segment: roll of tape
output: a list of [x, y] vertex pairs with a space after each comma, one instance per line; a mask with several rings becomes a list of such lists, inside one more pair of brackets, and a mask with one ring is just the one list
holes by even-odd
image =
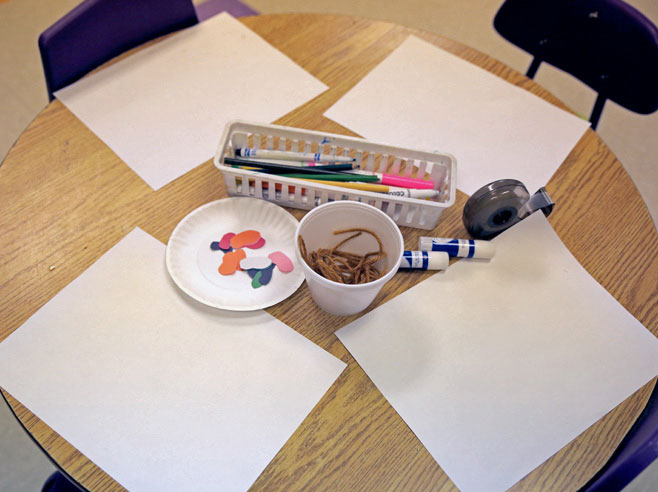
[[476, 191], [468, 200], [463, 211], [463, 222], [467, 230], [472, 237], [478, 239], [491, 239], [537, 210], [541, 210], [547, 216], [551, 213], [554, 203], [544, 188], [539, 189], [535, 194], [530, 195], [524, 184], [519, 181], [511, 179], [501, 179], [488, 184]]

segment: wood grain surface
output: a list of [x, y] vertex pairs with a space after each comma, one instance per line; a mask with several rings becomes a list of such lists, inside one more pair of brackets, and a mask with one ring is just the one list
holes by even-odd
[[[6, 337], [136, 226], [165, 243], [176, 225], [187, 213], [205, 203], [227, 196], [221, 174], [209, 161], [155, 192], [58, 101], [51, 102], [22, 134], [0, 168], [0, 244], [2, 253], [0, 276], [0, 341]], [[304, 284], [292, 297], [267, 311], [348, 364], [344, 372], [256, 481], [252, 490], [442, 490], [456, 490], [454, 485], [333, 334], [356, 317], [335, 317], [318, 310]], [[546, 187], [557, 204], [549, 222], [584, 268], [652, 332], [658, 334], [658, 239], [648, 211], [627, 173], [595, 132], [588, 130]], [[560, 106], [564, 105], [538, 85], [494, 59], [449, 39], [387, 23], [352, 17], [306, 14], [245, 17], [241, 21], [324, 83], [329, 90], [274, 123], [354, 136], [350, 131], [323, 117], [323, 113], [412, 33]], [[641, 411], [655, 382], [653, 380], [512, 488], [516, 490], [576, 490], [603, 465]], [[116, 482], [5, 392], [9, 405], [30, 434], [61, 468], [86, 488], [95, 491], [123, 490]], [[467, 197], [460, 193], [454, 206], [444, 212], [434, 232], [403, 228], [406, 248], [411, 250], [421, 235], [466, 237], [460, 214]], [[429, 276], [426, 272], [410, 272], [395, 277], [374, 300], [378, 306]], [[299, 219], [303, 211], [289, 209]]]

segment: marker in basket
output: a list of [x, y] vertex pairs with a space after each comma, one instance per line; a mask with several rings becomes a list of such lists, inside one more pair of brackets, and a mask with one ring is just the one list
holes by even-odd
[[[244, 161], [244, 164], [230, 164], [231, 167], [249, 170], [255, 170], [269, 173], [270, 174], [283, 174], [293, 172], [303, 174], [318, 174], [322, 171], [327, 171], [331, 173], [343, 171], [349, 171], [353, 169], [352, 167], [343, 167], [346, 166], [352, 166], [348, 164], [324, 165], [308, 166], [300, 166], [276, 165], [279, 166], [275, 168], [269, 166], [269, 163], [262, 163], [267, 165], [257, 167], [257, 163], [250, 164], [251, 161]], [[309, 167], [314, 169], [307, 173]], [[230, 162], [234, 162], [233, 158]]]
[[[343, 169], [352, 169], [356, 166], [358, 168], [357, 163], [317, 163], [314, 161], [301, 161], [277, 159], [272, 159], [256, 158], [250, 157], [249, 160], [253, 162], [258, 162], [284, 165], [298, 167], [317, 167], [324, 164], [329, 169], [334, 169], [338, 170]], [[242, 157], [234, 157], [238, 159]]]
[[430, 180], [426, 180], [418, 178], [405, 177], [394, 175], [361, 170], [354, 170], [353, 174], [372, 175], [377, 176], [381, 184], [405, 188], [420, 189], [434, 189], [434, 182]]
[[447, 270], [449, 263], [449, 254], [444, 252], [424, 251], [404, 251], [399, 269], [437, 270]]
[[347, 163], [353, 163], [357, 159], [347, 156], [338, 156], [318, 153], [285, 151], [249, 148], [236, 148], [235, 155], [239, 157], [252, 157], [278, 159], [284, 160], [303, 161]]
[[343, 164], [320, 166], [312, 166], [304, 167], [276, 164], [271, 162], [259, 161], [238, 158], [224, 157], [224, 163], [228, 165], [235, 165], [243, 167], [253, 167], [266, 170], [275, 173], [281, 173], [285, 172], [296, 173], [319, 174], [333, 174], [353, 169], [352, 164]]
[[434, 237], [419, 237], [419, 250], [424, 251], [438, 251], [445, 252], [450, 256], [457, 257], [483, 259], [490, 259], [494, 256], [495, 250], [495, 245], [492, 241]]
[[434, 198], [440, 195], [440, 190], [424, 189], [413, 189], [393, 187], [388, 187], [391, 189], [387, 192], [384, 192], [384, 194], [401, 197], [408, 198], [423, 199]]
[[330, 185], [342, 188], [356, 189], [362, 191], [368, 191], [409, 198], [415, 198], [419, 199], [432, 198], [436, 197], [440, 193], [438, 190], [422, 189], [414, 189], [402, 188], [379, 184], [373, 183], [351, 182], [341, 182], [339, 185], [334, 182], [326, 180], [316, 179], [312, 177], [307, 178], [299, 178], [317, 183]]
[[369, 182], [374, 183], [380, 181], [376, 176], [368, 175], [358, 175], [350, 173], [344, 173], [324, 174], [320, 173], [316, 174], [288, 173], [283, 173], [276, 176], [301, 179], [313, 180], [313, 178], [318, 178], [319, 180], [335, 182]]

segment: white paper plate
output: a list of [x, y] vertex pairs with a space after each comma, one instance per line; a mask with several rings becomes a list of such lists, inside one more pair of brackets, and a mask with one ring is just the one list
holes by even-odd
[[[303, 271], [296, 259], [294, 239], [298, 220], [284, 209], [267, 201], [245, 197], [241, 198], [227, 198], [209, 203], [191, 212], [177, 225], [170, 238], [166, 250], [166, 262], [169, 273], [180, 289], [193, 298], [207, 305], [222, 309], [237, 311], [249, 311], [263, 308], [276, 304], [293, 294], [304, 280]], [[252, 280], [246, 272], [238, 271], [228, 276], [219, 274], [218, 269], [222, 262], [223, 252], [210, 250], [211, 241], [219, 241], [227, 233], [232, 232], [236, 234], [251, 229], [259, 231], [266, 242], [264, 246], [258, 249], [243, 248], [249, 257], [265, 257], [276, 251], [283, 251], [294, 264], [293, 272], [283, 273], [275, 266], [270, 283], [258, 288], [252, 287]]]

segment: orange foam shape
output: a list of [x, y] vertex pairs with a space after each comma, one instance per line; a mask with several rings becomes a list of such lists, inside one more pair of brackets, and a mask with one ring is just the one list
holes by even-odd
[[239, 264], [242, 259], [246, 257], [245, 251], [241, 249], [237, 249], [237, 250], [230, 252], [224, 254], [222, 263], [218, 269], [219, 273], [223, 275], [232, 275], [235, 271], [240, 270]]
[[235, 249], [241, 248], [247, 245], [251, 245], [255, 243], [259, 240], [261, 236], [259, 231], [253, 230], [246, 230], [234, 236], [230, 240], [230, 245]]

